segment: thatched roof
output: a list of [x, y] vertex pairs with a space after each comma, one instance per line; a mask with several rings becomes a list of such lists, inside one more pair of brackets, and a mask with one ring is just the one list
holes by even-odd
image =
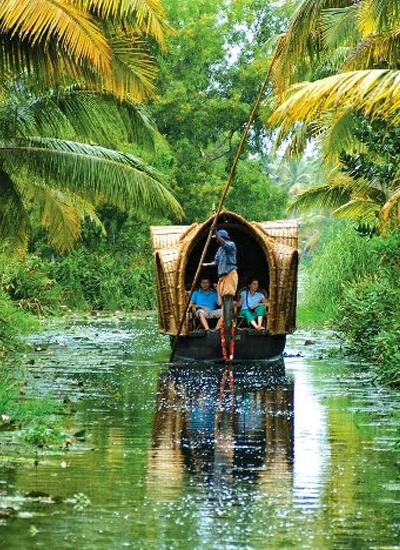
[[[295, 327], [295, 317], [298, 255], [297, 248], [297, 237], [298, 225], [297, 221], [249, 222], [235, 213], [224, 211], [219, 218], [218, 227], [225, 226], [238, 246], [239, 263], [238, 272], [241, 287], [250, 274], [256, 274], [268, 291], [270, 303], [267, 329], [273, 334], [280, 334], [293, 331]], [[178, 327], [187, 307], [188, 293], [213, 220], [210, 218], [203, 223], [195, 223], [189, 226], [154, 226], [150, 228], [155, 261], [159, 322], [160, 331], [176, 336]], [[187, 334], [189, 324], [185, 323], [180, 334]], [[212, 249], [206, 252], [212, 260]]]

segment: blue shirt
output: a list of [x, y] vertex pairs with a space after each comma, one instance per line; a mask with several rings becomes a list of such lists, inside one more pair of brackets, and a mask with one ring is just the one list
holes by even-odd
[[236, 255], [236, 244], [229, 240], [224, 243], [226, 244], [220, 246], [215, 256], [214, 260], [217, 265], [218, 271], [218, 276], [222, 276], [227, 274], [231, 272], [232, 270], [237, 268]]
[[218, 300], [218, 296], [217, 292], [213, 289], [209, 289], [206, 294], [201, 288], [194, 291], [192, 297], [191, 302], [198, 306], [203, 306], [207, 307], [211, 310], [219, 309]]
[[241, 309], [248, 309], [255, 306], [260, 304], [265, 298], [265, 297], [262, 293], [257, 291], [252, 295], [249, 290], [244, 290], [240, 293], [240, 297], [241, 297], [243, 301], [242, 302]]

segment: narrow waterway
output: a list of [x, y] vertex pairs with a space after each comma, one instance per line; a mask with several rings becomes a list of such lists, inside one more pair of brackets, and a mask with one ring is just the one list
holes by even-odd
[[[48, 396], [71, 411], [65, 418], [66, 442], [57, 448], [39, 448], [34, 459], [9, 453], [18, 431], [0, 433], [0, 550], [117, 550], [125, 548], [159, 550], [277, 550], [281, 549], [346, 550], [392, 550], [400, 548], [400, 405], [398, 393], [378, 387], [363, 367], [330, 357], [330, 340], [318, 334], [297, 334], [288, 339], [285, 375], [274, 376], [270, 368], [239, 368], [232, 373], [219, 369], [168, 365], [169, 342], [157, 333], [155, 318], [149, 316], [134, 320], [102, 319], [74, 320], [48, 327], [46, 331], [31, 338], [32, 350], [25, 358], [29, 381], [24, 389], [29, 395]], [[12, 518], [1, 511], [13, 510]]]

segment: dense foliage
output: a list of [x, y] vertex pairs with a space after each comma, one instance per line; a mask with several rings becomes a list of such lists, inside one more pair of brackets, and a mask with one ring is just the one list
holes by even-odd
[[371, 241], [367, 258], [369, 263], [368, 270], [364, 277], [343, 284], [343, 291], [335, 319], [335, 325], [345, 336], [348, 350], [357, 357], [379, 365], [379, 378], [385, 383], [400, 387], [400, 312], [398, 305], [400, 294], [400, 230], [395, 230], [388, 238], [376, 237]]
[[[157, 126], [168, 142], [168, 155], [164, 153], [163, 166], [176, 183], [177, 195], [184, 209], [187, 221], [202, 220], [212, 214], [215, 210], [226, 183], [239, 142], [253, 107], [266, 70], [265, 57], [260, 53], [266, 40], [281, 30], [283, 16], [275, 4], [256, 0], [226, 3], [204, 0], [200, 2], [164, 0], [169, 19], [176, 32], [167, 39], [168, 55], [160, 61], [159, 90], [158, 101], [152, 104], [152, 110]], [[255, 220], [272, 219], [283, 216], [286, 193], [271, 182], [261, 158], [267, 151], [268, 136], [260, 118], [256, 117], [229, 194], [225, 206]]]
[[369, 255], [369, 242], [358, 233], [350, 223], [344, 222], [331, 222], [319, 242], [318, 248], [312, 256], [304, 261], [303, 269], [305, 273], [302, 292], [304, 296], [301, 304], [310, 313], [309, 318], [315, 317], [320, 322], [331, 320], [335, 313], [342, 297], [344, 283], [349, 283], [360, 278], [373, 267]]

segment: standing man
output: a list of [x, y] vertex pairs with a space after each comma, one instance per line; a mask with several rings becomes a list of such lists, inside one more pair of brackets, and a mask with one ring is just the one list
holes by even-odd
[[236, 251], [236, 246], [234, 242], [230, 240], [228, 232], [224, 229], [220, 229], [215, 231], [213, 238], [216, 238], [219, 245], [219, 247], [215, 255], [213, 262], [201, 264], [205, 267], [217, 265], [218, 274], [218, 294], [221, 298], [226, 295], [234, 296], [236, 293], [238, 282]]

